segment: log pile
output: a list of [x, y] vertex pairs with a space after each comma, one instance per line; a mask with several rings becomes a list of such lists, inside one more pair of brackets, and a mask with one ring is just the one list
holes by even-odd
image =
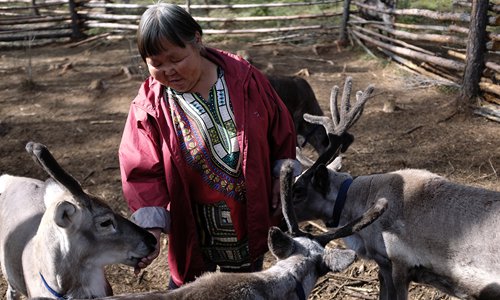
[[[479, 23], [471, 10], [473, 6], [470, 2], [455, 1], [455, 10], [464, 10], [460, 12], [438, 12], [421, 9], [384, 9], [354, 1], [358, 13], [350, 15], [348, 31], [352, 40], [356, 42], [372, 55], [381, 55], [387, 57], [409, 71], [419, 73], [435, 80], [440, 84], [458, 87], [462, 89], [471, 83], [476, 84], [481, 93], [481, 97], [475, 98], [474, 112], [496, 121], [500, 120], [500, 53], [500, 36], [497, 32], [500, 21], [498, 5], [488, 5], [488, 14], [484, 21], [486, 29], [484, 47], [484, 58], [479, 60], [483, 62], [482, 71], [477, 75], [478, 79], [473, 79], [467, 71], [468, 57], [468, 43], [471, 39], [471, 22]], [[372, 11], [371, 15], [378, 13], [392, 16], [394, 21], [389, 23], [378, 20], [363, 18], [361, 12]], [[470, 48], [475, 48], [481, 42], [477, 42]]]

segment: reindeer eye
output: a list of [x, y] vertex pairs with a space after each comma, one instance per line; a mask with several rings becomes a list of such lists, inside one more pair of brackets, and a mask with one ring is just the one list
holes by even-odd
[[106, 227], [114, 225], [113, 224], [112, 220], [107, 220], [105, 221], [100, 223], [101, 228], [102, 227]]

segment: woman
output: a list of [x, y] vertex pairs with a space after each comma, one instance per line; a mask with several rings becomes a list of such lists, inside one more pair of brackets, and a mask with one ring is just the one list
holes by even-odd
[[[133, 214], [132, 219], [141, 226], [150, 230], [158, 239], [157, 251], [141, 261], [136, 268], [136, 273], [151, 263], [159, 254], [160, 233], [167, 233], [169, 238], [168, 260], [171, 274], [169, 288], [175, 288], [207, 271], [214, 271], [218, 265], [222, 271], [239, 272], [260, 270], [267, 247], [268, 228], [279, 221], [279, 168], [283, 160], [295, 157], [295, 135], [293, 122], [286, 108], [264, 75], [240, 57], [217, 49], [205, 48], [202, 42], [202, 28], [184, 9], [176, 5], [160, 3], [149, 8], [142, 16], [137, 35], [138, 49], [151, 75], [142, 85], [131, 105], [120, 145], [119, 154], [124, 195]], [[301, 172], [298, 161], [296, 173]]]

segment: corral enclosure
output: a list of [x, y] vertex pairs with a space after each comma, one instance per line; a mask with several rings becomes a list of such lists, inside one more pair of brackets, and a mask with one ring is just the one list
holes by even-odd
[[[352, 76], [355, 90], [364, 89], [370, 82], [375, 85], [375, 95], [368, 103], [364, 114], [352, 131], [356, 138], [344, 161], [344, 170], [355, 175], [385, 172], [408, 167], [427, 169], [461, 183], [500, 191], [498, 172], [500, 165], [500, 124], [471, 113], [456, 113], [454, 103], [459, 88], [440, 85], [437, 80], [411, 73], [384, 59], [373, 59], [355, 44], [340, 49], [334, 42], [338, 35], [323, 34], [308, 39], [305, 33], [294, 38], [271, 43], [262, 43], [262, 36], [231, 38], [209, 35], [205, 37], [205, 44], [235, 52], [243, 49], [248, 51], [256, 65], [266, 72], [286, 75], [301, 74], [311, 83], [323, 109], [327, 111], [331, 85], [342, 85], [346, 76]], [[63, 166], [80, 181], [88, 191], [102, 196], [111, 206], [125, 215], [129, 215], [121, 194], [117, 155], [118, 145], [129, 104], [135, 95], [143, 77], [133, 38], [128, 35], [112, 35], [84, 43], [57, 43], [33, 47], [1, 47], [0, 52], [0, 90], [0, 172], [43, 179], [47, 177], [23, 150], [26, 142], [32, 140], [46, 144]], [[342, 274], [329, 274], [320, 280], [310, 299], [377, 299], [376, 264], [358, 259], [355, 264]], [[166, 289], [168, 275], [165, 239], [161, 257], [137, 278], [128, 267], [115, 266], [108, 268], [108, 276], [116, 293]], [[412, 299], [451, 299], [434, 289], [413, 284], [410, 294]], [[0, 298], [5, 294], [6, 286], [3, 278], [0, 282]], [[318, 230], [305, 222], [304, 226], [312, 230]], [[274, 262], [269, 258], [267, 265]]]

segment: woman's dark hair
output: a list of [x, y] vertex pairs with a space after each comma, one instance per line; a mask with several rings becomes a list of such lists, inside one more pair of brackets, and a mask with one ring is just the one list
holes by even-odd
[[143, 14], [140, 21], [137, 33], [137, 43], [139, 52], [144, 62], [147, 57], [154, 56], [160, 54], [163, 50], [162, 43], [165, 39], [174, 44], [182, 48], [186, 47], [186, 43], [194, 41], [196, 32], [202, 35], [202, 31], [201, 27], [186, 10], [181, 7], [174, 4], [159, 3], [148, 8]]

